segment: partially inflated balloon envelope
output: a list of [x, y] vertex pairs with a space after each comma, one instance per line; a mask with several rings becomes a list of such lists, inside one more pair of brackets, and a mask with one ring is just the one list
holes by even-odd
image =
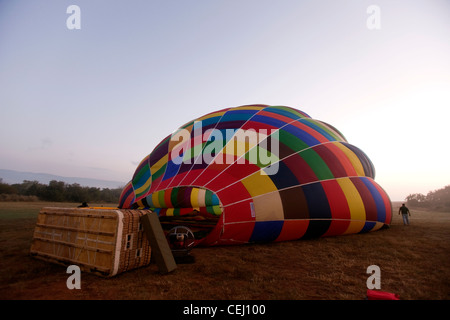
[[302, 111], [284, 106], [246, 105], [213, 112], [189, 122], [161, 141], [150, 154], [141, 161], [129, 183], [123, 189], [119, 202], [121, 208], [145, 208], [157, 212], [163, 228], [167, 230], [174, 226], [183, 225], [193, 230], [198, 245], [222, 245], [260, 242], [281, 241], [373, 231], [390, 224], [392, 213], [391, 203], [387, 194], [374, 180], [374, 166], [365, 153], [349, 143], [337, 129], [327, 123], [313, 119]]

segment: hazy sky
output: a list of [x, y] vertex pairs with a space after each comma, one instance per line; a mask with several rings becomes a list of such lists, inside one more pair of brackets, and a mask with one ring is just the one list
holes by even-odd
[[[350, 143], [360, 148], [370, 157], [376, 168], [376, 180], [388, 193], [392, 200], [401, 200], [411, 193], [426, 193], [450, 184], [450, 148], [448, 142], [450, 121], [450, 0], [363, 1], [238, 0], [82, 1], [43, 0], [35, 1], [0, 1], [0, 168], [129, 182], [137, 165], [162, 139], [184, 123], [217, 109], [252, 104], [286, 105], [302, 110], [314, 118], [330, 123], [341, 131]], [[67, 20], [74, 22], [70, 5], [80, 7], [80, 29], [68, 29]], [[367, 10], [373, 4], [378, 11]]]

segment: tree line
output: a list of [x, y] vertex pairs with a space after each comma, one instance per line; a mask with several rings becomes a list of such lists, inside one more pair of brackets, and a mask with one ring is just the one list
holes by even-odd
[[118, 203], [122, 188], [113, 189], [82, 186], [76, 183], [72, 184], [68, 184], [62, 181], [51, 180], [47, 185], [34, 181], [25, 180], [19, 184], [9, 184], [3, 183], [3, 179], [0, 177], [0, 201], [34, 200], [64, 202], [79, 202], [114, 203]]
[[440, 210], [450, 210], [450, 185], [443, 188], [433, 191], [431, 191], [426, 195], [419, 193], [411, 194], [406, 197], [406, 201], [409, 206], [426, 208]]

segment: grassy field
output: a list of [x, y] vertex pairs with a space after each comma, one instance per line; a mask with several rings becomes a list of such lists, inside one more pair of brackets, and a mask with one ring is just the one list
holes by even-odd
[[155, 264], [121, 274], [113, 278], [105, 279], [92, 274], [81, 273], [81, 290], [69, 290], [66, 286], [67, 275], [65, 267], [34, 259], [29, 254], [36, 218], [40, 209], [45, 206], [77, 207], [77, 204], [32, 202], [23, 203], [0, 202], [0, 296], [2, 300], [15, 299], [174, 299], [178, 300], [193, 299], [229, 299], [326, 300], [363, 300], [366, 294], [367, 266], [376, 265], [381, 268], [381, 290], [399, 294], [401, 300], [450, 300], [450, 213], [412, 210], [411, 225], [405, 227], [396, 212], [399, 204], [394, 204], [394, 217], [390, 228], [371, 233], [276, 243], [227, 247], [195, 248], [192, 252], [196, 259], [194, 264], [180, 264], [175, 272], [161, 276]]

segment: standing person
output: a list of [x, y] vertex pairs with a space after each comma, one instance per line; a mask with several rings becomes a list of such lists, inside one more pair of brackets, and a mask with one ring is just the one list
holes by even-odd
[[402, 214], [402, 218], [403, 218], [404, 225], [410, 225], [408, 215], [411, 216], [410, 213], [409, 209], [406, 207], [404, 203], [403, 203], [401, 207], [399, 209], [399, 215]]
[[86, 203], [88, 202], [83, 202], [82, 204], [77, 207], [79, 208], [83, 208], [88, 207], [90, 206]]

